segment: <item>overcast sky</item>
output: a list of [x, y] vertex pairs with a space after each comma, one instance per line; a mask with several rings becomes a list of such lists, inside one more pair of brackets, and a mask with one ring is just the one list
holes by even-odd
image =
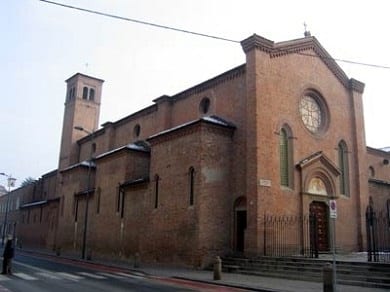
[[[0, 4], [0, 138], [0, 172], [11, 174], [21, 182], [27, 177], [39, 178], [43, 174], [57, 168], [66, 88], [64, 80], [78, 72], [104, 79], [100, 124], [109, 121], [115, 121], [153, 103], [152, 100], [164, 94], [172, 95], [244, 63], [245, 57], [240, 44], [212, 39], [104, 17], [45, 3], [38, 0], [2, 0]], [[308, 23], [308, 29], [334, 58], [381, 65], [390, 66], [389, 18], [390, 0], [360, 1], [309, 1], [191, 0], [54, 0], [62, 3], [100, 11], [121, 16], [240, 41], [255, 33], [276, 42], [304, 37], [304, 22]], [[390, 70], [338, 62], [347, 75], [366, 83], [364, 101], [367, 145], [374, 147], [390, 146], [390, 100], [388, 86]], [[6, 177], [0, 177], [0, 184], [6, 184]]]

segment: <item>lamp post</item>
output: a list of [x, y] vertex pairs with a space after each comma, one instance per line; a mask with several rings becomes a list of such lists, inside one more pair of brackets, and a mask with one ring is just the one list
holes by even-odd
[[2, 236], [2, 246], [4, 246], [4, 244], [6, 233], [7, 226], [8, 222], [7, 223], [8, 217], [9, 207], [10, 195], [11, 187], [14, 187], [16, 179], [11, 176], [13, 175], [9, 175], [4, 173], [0, 173], [0, 175], [2, 175], [7, 177], [8, 191], [6, 203], [6, 207], [5, 214], [3, 231]]
[[[90, 189], [91, 181], [91, 170], [93, 158], [93, 148], [91, 144], [89, 159], [88, 164], [87, 189], [85, 196], [86, 200], [84, 215], [84, 229], [83, 233], [82, 250], [81, 258], [86, 260], [86, 246], [87, 238], [88, 218], [89, 198]], [[91, 136], [92, 145], [93, 144], [94, 138], [94, 132], [95, 131], [91, 132], [79, 126], [75, 126], [74, 129], [84, 132]]]

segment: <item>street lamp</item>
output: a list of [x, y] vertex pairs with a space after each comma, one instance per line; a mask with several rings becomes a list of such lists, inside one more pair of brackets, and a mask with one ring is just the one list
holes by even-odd
[[4, 226], [2, 236], [2, 246], [4, 246], [5, 236], [6, 235], [7, 223], [9, 208], [10, 195], [11, 187], [14, 187], [16, 179], [11, 176], [13, 175], [9, 175], [4, 173], [0, 173], [0, 175], [6, 176], [7, 178], [8, 187], [8, 191], [6, 205], [5, 215], [4, 222]]
[[81, 258], [84, 259], [86, 258], [86, 244], [87, 238], [88, 218], [89, 198], [90, 187], [91, 181], [91, 172], [93, 157], [93, 146], [92, 148], [94, 137], [94, 132], [91, 132], [79, 126], [75, 126], [74, 129], [84, 132], [91, 136], [92, 145], [91, 145], [89, 158], [88, 167], [87, 189], [85, 197], [86, 199], [85, 209], [84, 220], [84, 229], [83, 234], [82, 249], [82, 253]]

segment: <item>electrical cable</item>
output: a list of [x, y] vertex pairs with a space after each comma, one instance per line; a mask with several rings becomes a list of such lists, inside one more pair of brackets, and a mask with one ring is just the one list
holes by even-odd
[[97, 11], [78, 7], [46, 0], [37, 0], [39, 1], [51, 4], [81, 11], [99, 15], [103, 16], [117, 19], [136, 23], [146, 25], [157, 27], [159, 28], [171, 30], [179, 32], [191, 34], [204, 37], [225, 41], [236, 43], [240, 43], [240, 41], [238, 41], [222, 37], [205, 34], [178, 28], [176, 28], [168, 26], [144, 21], [125, 17], [115, 15]]
[[[79, 7], [74, 6], [56, 2], [47, 0], [37, 0], [39, 1], [54, 5], [76, 10], [107, 17], [136, 23], [155, 27], [175, 31], [190, 34], [198, 36], [210, 38], [223, 41], [235, 43], [241, 43], [240, 41], [218, 36], [206, 34], [178, 28], [168, 26], [149, 22], [116, 15], [98, 11]], [[390, 66], [366, 63], [354, 61], [343, 59], [339, 59], [331, 57], [320, 56], [301, 52], [293, 52], [293, 53], [319, 58], [323, 58], [330, 59], [334, 61], [352, 64], [356, 65], [365, 66], [383, 69], [390, 69]], [[284, 51], [282, 48], [280, 51]]]

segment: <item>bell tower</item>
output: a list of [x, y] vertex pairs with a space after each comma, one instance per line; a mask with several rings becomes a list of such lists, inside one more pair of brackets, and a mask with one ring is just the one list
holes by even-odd
[[99, 121], [102, 87], [104, 80], [89, 76], [79, 73], [77, 73], [65, 81], [67, 85], [64, 114], [59, 163], [58, 169], [61, 170], [73, 164], [78, 162], [78, 151], [76, 142], [80, 139], [88, 134], [85, 132], [75, 129], [75, 127], [80, 127], [92, 133], [97, 130]]

